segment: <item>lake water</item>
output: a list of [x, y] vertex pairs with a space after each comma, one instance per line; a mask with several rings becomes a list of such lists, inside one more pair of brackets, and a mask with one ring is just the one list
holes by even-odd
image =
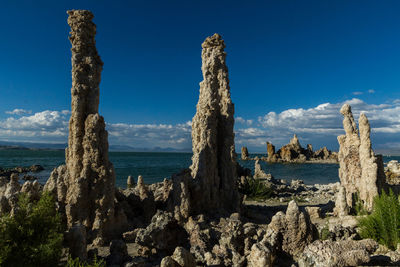
[[[190, 167], [192, 153], [164, 153], [142, 152], [110, 152], [109, 156], [114, 166], [116, 174], [116, 184], [120, 187], [125, 187], [127, 175], [131, 175], [136, 179], [138, 175], [142, 175], [146, 184], [147, 183], [161, 182], [164, 178], [170, 178], [172, 174], [176, 173], [185, 168]], [[292, 179], [302, 179], [307, 184], [338, 182], [338, 164], [285, 164], [277, 163], [273, 164], [269, 163], [261, 162], [262, 167], [267, 173], [271, 173], [276, 179], [285, 179], [289, 181]], [[30, 166], [34, 164], [39, 164], [43, 166], [45, 170], [34, 175], [39, 177], [39, 183], [45, 183], [54, 167], [64, 164], [64, 151], [60, 150], [0, 150], [0, 167], [5, 168], [9, 168], [19, 166]], [[254, 170], [254, 161], [238, 161], [243, 166]], [[385, 162], [395, 159], [400, 161], [400, 157], [384, 157]], [[266, 155], [260, 154], [253, 154], [252, 157], [257, 156], [261, 157]]]

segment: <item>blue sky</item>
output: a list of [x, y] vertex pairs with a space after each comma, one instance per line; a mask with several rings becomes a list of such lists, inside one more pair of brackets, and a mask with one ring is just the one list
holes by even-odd
[[66, 9], [89, 9], [95, 14], [97, 48], [104, 64], [100, 89], [100, 111], [108, 124], [111, 144], [124, 144], [136, 147], [159, 146], [163, 147], [190, 148], [190, 122], [195, 112], [201, 78], [201, 44], [206, 37], [218, 31], [225, 39], [232, 97], [235, 104], [237, 146], [246, 145], [253, 151], [265, 151], [265, 141], [272, 141], [278, 146], [288, 142], [295, 131], [303, 144], [311, 143], [316, 147], [324, 145], [337, 150], [336, 136], [341, 133], [341, 118], [337, 108], [346, 101], [353, 103], [356, 115], [363, 110], [371, 120], [374, 146], [379, 150], [400, 151], [400, 37], [400, 2], [395, 1], [116, 1], [14, 1], [2, 0], [0, 21], [2, 35], [0, 69], [0, 140], [42, 142], [65, 142], [70, 105], [71, 70]]

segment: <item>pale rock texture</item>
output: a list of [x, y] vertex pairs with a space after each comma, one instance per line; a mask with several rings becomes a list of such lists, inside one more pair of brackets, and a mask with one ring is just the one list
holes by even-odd
[[252, 267], [270, 267], [274, 266], [273, 261], [274, 263], [275, 256], [273, 252], [271, 250], [267, 245], [260, 242], [260, 243], [253, 244], [252, 248], [251, 246], [251, 251], [247, 258], [248, 264], [247, 266]]
[[255, 162], [254, 178], [254, 179], [265, 178], [269, 179], [272, 178], [271, 174], [268, 174], [263, 171], [260, 163], [260, 160], [257, 159]]
[[195, 258], [191, 255], [189, 251], [182, 247], [176, 247], [176, 248], [172, 256], [171, 256], [174, 261], [177, 262], [179, 266], [186, 267], [196, 267], [196, 265]]
[[315, 227], [311, 222], [307, 214], [299, 211], [299, 207], [294, 200], [289, 202], [286, 214], [282, 212], [279, 212], [273, 216], [269, 225], [268, 224], [267, 236], [278, 236], [279, 244], [277, 249], [290, 255], [295, 259], [301, 254], [306, 246], [315, 240], [317, 234]]
[[71, 116], [69, 126], [68, 148], [66, 150], [66, 166], [61, 166], [54, 170], [45, 188], [56, 194], [61, 207], [65, 209], [67, 223], [69, 228], [78, 223], [86, 227], [88, 240], [95, 240], [99, 244], [108, 239], [117, 227], [113, 224], [114, 218], [114, 195], [115, 175], [113, 166], [108, 157], [108, 135], [103, 117], [98, 114], [99, 96], [99, 87], [103, 63], [98, 55], [95, 45], [96, 26], [92, 21], [93, 15], [90, 11], [82, 10], [72, 10], [67, 12], [69, 16], [68, 23], [71, 27], [70, 36], [72, 59]]
[[361, 114], [359, 120], [359, 133], [356, 124], [354, 120], [350, 105], [344, 104], [340, 111], [344, 117], [343, 122], [343, 126], [346, 134], [338, 137], [338, 141], [340, 146], [338, 158], [340, 166], [339, 173], [341, 184], [345, 189], [346, 193], [346, 202], [349, 207], [353, 207], [355, 200], [353, 195], [358, 194], [364, 205], [368, 210], [372, 210], [373, 198], [384, 188], [385, 180], [382, 158], [375, 156], [371, 148], [370, 133], [370, 126], [365, 114]]
[[243, 160], [247, 160], [249, 159], [249, 155], [247, 147], [242, 147], [241, 150], [241, 159]]
[[369, 262], [370, 260], [370, 255], [378, 248], [378, 244], [374, 241], [369, 239], [359, 241], [349, 240], [334, 241], [328, 240], [322, 241], [318, 240], [307, 246], [301, 256], [298, 263], [300, 267], [334, 267], [355, 266], [359, 266]]
[[385, 172], [386, 178], [387, 183], [391, 185], [399, 185], [400, 183], [400, 163], [396, 160], [392, 160], [387, 163], [387, 168], [385, 168]]
[[135, 242], [143, 246], [156, 248], [158, 250], [162, 250], [168, 253], [172, 253], [176, 247], [184, 245], [187, 238], [187, 235], [184, 229], [178, 225], [178, 222], [174, 219], [172, 214], [164, 211], [158, 210], [152, 218], [150, 224], [146, 228], [137, 230]]
[[192, 122], [192, 145], [193, 155], [190, 170], [174, 176], [174, 202], [176, 219], [187, 218], [192, 214], [225, 212], [230, 213], [239, 211], [241, 199], [237, 187], [237, 181], [236, 158], [234, 140], [234, 106], [231, 100], [228, 74], [228, 70], [225, 63], [226, 54], [224, 51], [225, 45], [220, 35], [216, 34], [207, 38], [202, 45], [202, 64], [203, 80], [200, 84], [200, 94], [196, 113]]
[[388, 171], [389, 171], [400, 176], [400, 163], [396, 160], [392, 160], [388, 162], [387, 167]]
[[133, 177], [129, 175], [127, 179], [127, 188], [130, 188], [134, 186], [134, 182]]
[[346, 216], [349, 214], [349, 206], [347, 205], [346, 198], [346, 190], [344, 186], [340, 186], [338, 193], [336, 194], [336, 198], [334, 212], [335, 216], [341, 217]]
[[278, 160], [278, 156], [279, 155], [275, 154], [275, 147], [272, 143], [268, 142], [267, 143], [267, 152], [268, 154], [267, 161], [274, 162], [275, 162]]
[[167, 256], [163, 258], [160, 264], [160, 267], [181, 267], [171, 256]]

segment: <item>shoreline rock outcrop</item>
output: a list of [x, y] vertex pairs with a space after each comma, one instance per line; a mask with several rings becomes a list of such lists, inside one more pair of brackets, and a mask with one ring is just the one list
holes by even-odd
[[224, 52], [225, 44], [218, 33], [205, 39], [202, 45], [202, 64], [203, 80], [200, 84], [200, 94], [196, 114], [193, 119], [192, 128], [192, 148], [193, 152], [192, 163], [189, 170], [173, 177], [174, 185], [174, 195], [175, 216], [186, 218], [190, 215], [203, 213], [218, 212], [230, 213], [239, 211], [241, 199], [237, 187], [237, 181], [236, 158], [234, 140], [234, 105], [231, 100], [227, 67], [225, 63], [226, 53]]
[[249, 153], [247, 147], [242, 147], [241, 150], [241, 159], [244, 160], [249, 160]]
[[344, 104], [339, 112], [344, 116], [343, 125], [345, 131], [345, 135], [338, 136], [338, 140], [340, 147], [338, 156], [340, 165], [339, 174], [341, 185], [345, 188], [347, 205], [351, 208], [355, 205], [356, 198], [360, 199], [367, 210], [371, 210], [373, 205], [373, 198], [379, 194], [384, 187], [386, 182], [383, 165], [382, 156], [375, 156], [371, 146], [370, 133], [370, 126], [367, 118], [365, 114], [361, 114], [359, 120], [359, 132], [349, 104]]
[[263, 160], [272, 163], [280, 162], [291, 163], [307, 163], [311, 162], [328, 163], [338, 163], [337, 154], [338, 153], [328, 150], [325, 146], [314, 152], [311, 144], [308, 144], [306, 149], [302, 147], [296, 134], [292, 138], [289, 143], [281, 147], [279, 150], [275, 152], [275, 146], [271, 143], [267, 141], [267, 157], [260, 158]]

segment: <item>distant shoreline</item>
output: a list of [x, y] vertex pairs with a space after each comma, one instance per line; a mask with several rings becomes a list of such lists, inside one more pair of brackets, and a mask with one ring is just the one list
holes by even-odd
[[[13, 151], [19, 150], [36, 151], [63, 151], [66, 149], [64, 148], [39, 148], [19, 146], [10, 146], [0, 145], [0, 151], [4, 151], [8, 150]], [[109, 152], [114, 153], [167, 153], [188, 154], [192, 154], [192, 152], [190, 151], [161, 151], [157, 150], [151, 151], [134, 150], [130, 151], [122, 150], [116, 150], [110, 149]], [[280, 162], [278, 163], [287, 164], [301, 164], [305, 163], [306, 164], [339, 164], [336, 162], [314, 161], [307, 161], [303, 162]], [[266, 153], [249, 153], [249, 155], [254, 156], [265, 156], [268, 154]], [[382, 156], [387, 157], [400, 157], [400, 154], [388, 155], [382, 154]], [[240, 153], [236, 152], [238, 156], [238, 159], [240, 159]], [[266, 162], [269, 163], [273, 163], [271, 162]]]

